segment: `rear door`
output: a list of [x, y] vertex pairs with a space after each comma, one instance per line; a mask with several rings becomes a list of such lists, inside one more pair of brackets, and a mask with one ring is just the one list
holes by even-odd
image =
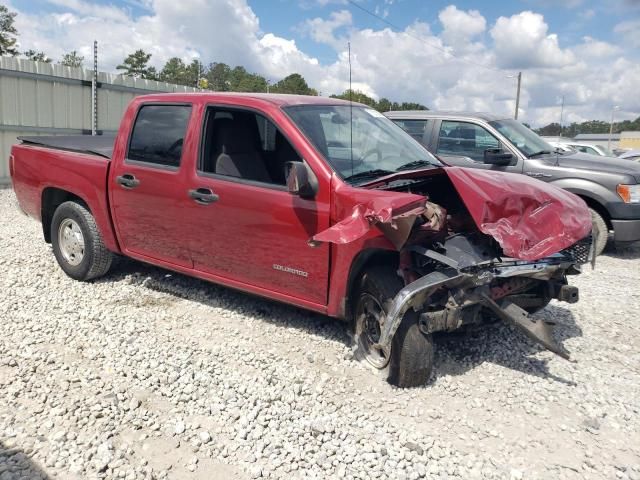
[[[505, 171], [517, 173], [522, 173], [522, 165], [517, 154], [501, 141], [495, 135], [482, 125], [467, 121], [453, 120], [442, 120], [436, 123], [432, 138], [430, 150], [443, 159], [446, 163], [457, 166]], [[487, 149], [500, 151], [513, 154], [513, 159], [509, 165], [495, 165], [484, 163], [484, 154]]]
[[115, 161], [110, 178], [111, 205], [119, 240], [124, 252], [132, 256], [143, 256], [185, 267], [192, 267], [192, 262], [182, 220], [183, 212], [190, 200], [186, 194], [185, 170], [182, 166], [183, 158], [195, 147], [185, 139], [193, 106], [186, 104], [142, 104], [137, 113], [123, 161]]

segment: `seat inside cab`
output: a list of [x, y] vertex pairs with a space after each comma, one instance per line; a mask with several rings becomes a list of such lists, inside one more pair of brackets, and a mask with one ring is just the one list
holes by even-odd
[[288, 161], [302, 161], [300, 156], [287, 139], [270, 120], [255, 112], [232, 109], [223, 109], [210, 107], [207, 111], [205, 122], [205, 136], [201, 162], [201, 171], [226, 176], [257, 182], [280, 185], [286, 185], [285, 166]]

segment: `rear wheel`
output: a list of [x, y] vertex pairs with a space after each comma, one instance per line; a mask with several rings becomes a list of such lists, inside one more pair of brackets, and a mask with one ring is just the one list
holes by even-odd
[[54, 254], [58, 263], [65, 273], [73, 279], [85, 281], [100, 277], [107, 273], [115, 255], [106, 248], [93, 216], [86, 207], [76, 202], [69, 201], [61, 204], [54, 213], [51, 225], [51, 238]]
[[592, 229], [595, 241], [596, 241], [595, 248], [595, 255], [598, 256], [603, 252], [607, 244], [609, 231], [606, 222], [600, 214], [594, 209], [590, 209], [592, 220], [593, 225]]
[[383, 350], [373, 347], [379, 340], [386, 314], [393, 299], [404, 285], [392, 267], [374, 266], [366, 271], [362, 277], [355, 304], [355, 337], [357, 358], [367, 362], [386, 376], [389, 383], [401, 387], [414, 387], [423, 385], [428, 381], [433, 365], [433, 347], [431, 335], [425, 335], [419, 330], [417, 313], [411, 311], [406, 313], [392, 340], [390, 348]]

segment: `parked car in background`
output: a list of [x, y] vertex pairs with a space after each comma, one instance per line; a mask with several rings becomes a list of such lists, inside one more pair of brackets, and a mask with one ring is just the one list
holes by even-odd
[[640, 161], [640, 150], [628, 150], [621, 154], [620, 154], [618, 158], [629, 160]]
[[574, 152], [578, 150], [576, 150], [565, 143], [557, 141], [553, 141], [549, 140], [547, 142], [552, 146], [561, 151], [566, 152]]
[[567, 142], [566, 145], [576, 151], [590, 154], [594, 155], [601, 156], [615, 157], [616, 155], [603, 146], [583, 143], [573, 142]]
[[116, 137], [21, 137], [22, 143], [11, 148], [10, 172], [20, 208], [42, 222], [43, 235], [64, 273], [77, 280], [91, 280], [106, 274], [117, 254], [352, 322], [358, 356], [386, 374], [391, 383], [404, 387], [425, 384], [433, 366], [432, 334], [498, 318], [511, 323], [540, 344], [566, 359], [569, 353], [555, 341], [547, 322], [528, 316], [554, 298], [572, 303], [578, 300], [578, 290], [566, 282], [593, 254], [589, 211], [583, 201], [562, 190], [519, 175], [447, 167], [377, 111], [358, 104], [315, 96], [204, 93], [146, 95], [131, 100]]
[[606, 246], [608, 232], [613, 231], [614, 242], [623, 245], [640, 240], [640, 165], [621, 159], [591, 155], [580, 152], [560, 152], [531, 130], [515, 120], [485, 113], [444, 112], [432, 111], [398, 111], [385, 114], [433, 153], [447, 163], [458, 166], [523, 174], [555, 185], [578, 195], [585, 201], [591, 210], [594, 231], [599, 232], [596, 250], [599, 255]]

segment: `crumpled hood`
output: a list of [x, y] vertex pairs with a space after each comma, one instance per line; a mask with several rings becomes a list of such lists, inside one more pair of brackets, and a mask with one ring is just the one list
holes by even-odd
[[[478, 228], [481, 232], [491, 236], [499, 243], [507, 256], [527, 260], [537, 260], [558, 252], [574, 244], [588, 235], [592, 225], [590, 213], [584, 201], [575, 195], [543, 182], [518, 174], [452, 167], [429, 171], [429, 175], [447, 175]], [[312, 237], [310, 244], [325, 242], [344, 244], [360, 239], [376, 226], [399, 251], [404, 246], [416, 218], [420, 215], [435, 215], [426, 198], [420, 195], [376, 189], [361, 188], [340, 184], [334, 190], [337, 223]], [[390, 179], [423, 176], [424, 172], [396, 173], [377, 181], [378, 185]]]
[[537, 180], [519, 174], [453, 167], [443, 169], [453, 184], [480, 231], [495, 238], [506, 255], [525, 260], [537, 260], [567, 248], [588, 235], [592, 226], [591, 215], [584, 201], [574, 194]]

